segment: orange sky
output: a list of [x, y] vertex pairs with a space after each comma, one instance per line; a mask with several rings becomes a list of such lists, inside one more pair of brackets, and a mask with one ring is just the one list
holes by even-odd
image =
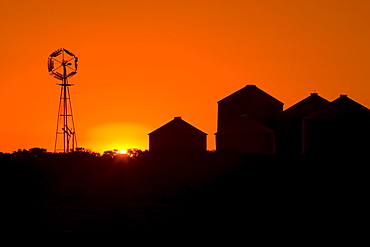
[[21, 148], [43, 147], [53, 152], [59, 97], [58, 81], [47, 73], [47, 58], [54, 51], [63, 47], [79, 56], [79, 71], [69, 82], [76, 84], [71, 89], [73, 109], [78, 145], [99, 152], [111, 149], [148, 148], [148, 133], [178, 116], [208, 134], [208, 150], [215, 149], [214, 137], [217, 117], [217, 101], [248, 84], [253, 84], [285, 103], [286, 108], [306, 97], [315, 90], [329, 101], [343, 94], [370, 108], [370, 1], [356, 0], [321, 0], [299, 1], [295, 0], [225, 1], [220, 0], [148, 1], [135, 0], [75, 1], [18, 0], [8, 1], [1, 0], [0, 5], [0, 47], [1, 51], [0, 68], [0, 152], [11, 152]]

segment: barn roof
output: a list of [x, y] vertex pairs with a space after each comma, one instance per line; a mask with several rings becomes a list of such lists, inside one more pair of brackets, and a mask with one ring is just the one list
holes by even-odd
[[229, 134], [236, 134], [240, 135], [245, 134], [271, 134], [275, 133], [274, 131], [267, 127], [253, 120], [247, 115], [242, 115], [236, 120], [231, 123], [217, 132], [216, 134], [222, 134], [220, 135]]
[[317, 94], [319, 93], [310, 93], [312, 94], [301, 101], [286, 109], [282, 114], [285, 115], [301, 115], [306, 116], [316, 111], [329, 104], [330, 102], [322, 97]]
[[174, 117], [174, 119], [167, 123], [150, 133], [149, 134], [149, 135], [153, 134], [164, 135], [180, 135], [178, 134], [185, 135], [207, 135], [206, 133], [193, 126], [185, 121], [180, 117]]
[[233, 101], [237, 101], [241, 100], [246, 101], [249, 103], [258, 104], [280, 104], [282, 105], [283, 103], [265, 92], [257, 87], [256, 85], [246, 85], [245, 87], [237, 91], [217, 102], [217, 103], [221, 103]]
[[305, 120], [324, 119], [365, 119], [370, 120], [370, 110], [366, 107], [351, 99], [345, 95], [339, 95], [341, 96], [320, 110], [311, 114], [303, 119]]

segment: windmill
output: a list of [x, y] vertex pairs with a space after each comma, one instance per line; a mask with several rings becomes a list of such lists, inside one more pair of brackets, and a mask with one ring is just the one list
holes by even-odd
[[72, 111], [72, 106], [70, 94], [69, 87], [73, 85], [68, 83], [68, 79], [77, 73], [77, 66], [78, 58], [74, 54], [67, 50], [63, 48], [57, 50], [50, 55], [48, 59], [48, 69], [49, 73], [57, 79], [62, 81], [59, 85], [61, 86], [59, 105], [57, 124], [56, 136], [55, 141], [54, 152], [68, 153], [75, 150], [77, 146], [77, 142]]

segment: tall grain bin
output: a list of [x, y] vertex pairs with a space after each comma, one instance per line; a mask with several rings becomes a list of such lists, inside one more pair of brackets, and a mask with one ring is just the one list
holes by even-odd
[[311, 114], [303, 119], [303, 152], [309, 154], [313, 153], [317, 154], [336, 153], [336, 154], [369, 152], [370, 144], [370, 110], [364, 106], [347, 97], [347, 95], [339, 95], [341, 96], [329, 104], [329, 105], [318, 111]]
[[152, 151], [206, 151], [206, 138], [207, 134], [196, 128], [185, 121], [180, 117], [175, 117], [174, 119], [157, 129], [150, 133], [149, 134], [149, 150]]
[[270, 128], [275, 129], [275, 125], [276, 117], [282, 112], [283, 108], [283, 103], [263, 91], [254, 85], [246, 85], [245, 87], [239, 90], [219, 101], [218, 102], [218, 116], [217, 131], [221, 130], [237, 119], [242, 115], [246, 114], [253, 120], [269, 127]]
[[302, 153], [302, 122], [303, 118], [321, 109], [329, 104], [330, 102], [322, 97], [317, 94], [319, 93], [311, 93], [311, 95], [309, 96], [285, 110], [278, 118], [278, 140], [277, 151], [280, 153], [286, 153], [297, 154]]
[[275, 132], [267, 127], [253, 120], [249, 116], [245, 115], [240, 117], [216, 133], [216, 147], [217, 151], [231, 151], [229, 150], [239, 151], [252, 154], [275, 154]]

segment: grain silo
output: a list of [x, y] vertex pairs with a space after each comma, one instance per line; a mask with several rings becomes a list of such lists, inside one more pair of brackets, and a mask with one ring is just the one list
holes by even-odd
[[302, 153], [302, 122], [303, 118], [324, 107], [328, 105], [330, 102], [322, 97], [317, 94], [319, 93], [311, 93], [311, 95], [309, 96], [285, 110], [283, 112], [278, 118], [278, 128], [277, 135], [278, 141], [277, 148], [277, 152], [281, 153], [285, 153], [296, 154]]
[[150, 133], [149, 134], [149, 150], [152, 151], [206, 151], [206, 136], [208, 135], [185, 121], [180, 117], [175, 117], [174, 119], [157, 129]]
[[243, 115], [216, 133], [216, 151], [239, 151], [252, 154], [275, 154], [275, 132], [267, 127], [253, 120], [247, 115]]
[[282, 112], [283, 108], [283, 103], [263, 91], [254, 85], [246, 85], [245, 87], [224, 98], [218, 102], [218, 117], [217, 130], [218, 132], [231, 123], [236, 120], [242, 115], [246, 114], [253, 120], [267, 126], [272, 129], [275, 129], [276, 123], [276, 117]]
[[370, 110], [364, 106], [347, 97], [347, 95], [339, 95], [341, 96], [329, 104], [329, 105], [318, 111], [311, 114], [303, 119], [303, 152], [309, 154], [313, 153], [318, 154], [334, 153], [338, 154], [353, 153], [359, 153], [368, 152], [370, 147], [369, 143], [370, 137]]

